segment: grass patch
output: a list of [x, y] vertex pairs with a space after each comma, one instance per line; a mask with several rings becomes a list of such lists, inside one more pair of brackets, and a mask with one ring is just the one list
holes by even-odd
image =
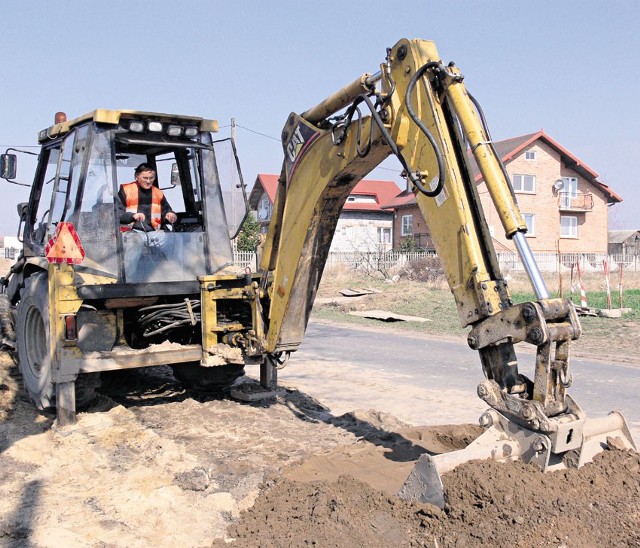
[[466, 338], [466, 330], [461, 327], [455, 302], [449, 291], [423, 287], [414, 283], [401, 282], [391, 285], [385, 284], [381, 292], [358, 299], [351, 299], [346, 302], [342, 300], [336, 303], [329, 303], [314, 307], [313, 314], [314, 318], [369, 326], [374, 325], [378, 327], [391, 324], [348, 314], [352, 311], [377, 310], [383, 310], [397, 314], [426, 318], [431, 321], [426, 322], [404, 321], [392, 323], [394, 329], [405, 331], [416, 331], [427, 334], [454, 336]]
[[[468, 328], [462, 328], [454, 299], [444, 280], [425, 282], [407, 280], [402, 278], [393, 283], [359, 274], [346, 268], [331, 268], [324, 274], [312, 318], [410, 332], [466, 339]], [[572, 345], [572, 355], [590, 358], [622, 360], [635, 363], [637, 350], [640, 345], [640, 289], [630, 288], [623, 291], [623, 306], [631, 308], [632, 312], [618, 319], [584, 316], [580, 318], [584, 335]], [[395, 322], [391, 324], [347, 314], [356, 310], [383, 310], [398, 314], [428, 318], [430, 322]], [[509, 282], [514, 302], [519, 303], [537, 300], [524, 276], [520, 278], [512, 277]], [[603, 287], [587, 292], [588, 303], [591, 308], [606, 308], [607, 298]], [[341, 298], [340, 290], [347, 288], [368, 288], [373, 288], [380, 292], [359, 298]], [[612, 308], [618, 308], [617, 288], [612, 297]], [[594, 287], [600, 280], [594, 274], [588, 281]], [[580, 305], [580, 293], [574, 291], [573, 302]], [[546, 279], [547, 287], [552, 287], [553, 278]], [[570, 294], [565, 283], [564, 297], [569, 298]], [[549, 291], [554, 297], [558, 292]]]
[[[627, 318], [636, 318], [640, 319], [640, 289], [630, 289], [623, 292], [622, 304], [624, 308], [630, 308], [633, 310], [627, 316]], [[587, 299], [589, 308], [604, 309], [608, 308], [606, 291], [593, 291], [587, 293]], [[519, 303], [537, 300], [532, 292], [515, 292], [512, 296], [515, 303]], [[572, 302], [580, 307], [581, 301], [580, 294], [574, 292], [572, 296], [565, 293], [565, 298], [571, 298]], [[618, 294], [611, 296], [611, 309], [620, 308]]]

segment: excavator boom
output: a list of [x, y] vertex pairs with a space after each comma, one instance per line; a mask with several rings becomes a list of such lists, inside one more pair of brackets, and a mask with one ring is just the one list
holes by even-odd
[[[535, 455], [542, 468], [585, 446], [586, 418], [576, 403], [565, 393], [571, 382], [569, 371], [570, 343], [582, 334], [579, 321], [571, 301], [551, 299], [527, 243], [526, 228], [505, 169], [496, 152], [478, 104], [467, 91], [462, 74], [454, 64], [443, 64], [432, 41], [402, 40], [390, 48], [378, 74], [365, 74], [303, 114], [291, 113], [282, 132], [284, 159], [273, 215], [262, 258], [262, 268], [272, 273], [267, 351], [273, 353], [294, 351], [301, 343], [342, 206], [356, 184], [391, 154], [397, 155], [424, 218], [448, 279], [462, 326], [470, 326], [468, 344], [479, 353], [486, 380], [478, 386], [478, 394], [493, 410], [482, 418], [495, 439], [515, 438], [525, 440], [520, 455]], [[538, 301], [513, 305], [507, 283], [501, 273], [472, 171], [473, 161], [477, 164], [502, 224], [506, 237], [515, 241]], [[523, 341], [536, 347], [535, 375], [532, 380], [519, 372], [514, 345]], [[624, 431], [617, 417], [611, 430]], [[479, 444], [490, 453], [493, 442]], [[630, 436], [623, 435], [628, 446], [634, 446]]]

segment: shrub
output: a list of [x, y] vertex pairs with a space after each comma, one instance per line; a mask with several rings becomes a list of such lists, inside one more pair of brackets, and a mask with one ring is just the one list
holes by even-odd
[[446, 282], [446, 277], [440, 259], [435, 256], [431, 257], [426, 257], [414, 260], [408, 261], [399, 273], [401, 278], [407, 279], [411, 281], [425, 282], [434, 284], [438, 284], [442, 282]]

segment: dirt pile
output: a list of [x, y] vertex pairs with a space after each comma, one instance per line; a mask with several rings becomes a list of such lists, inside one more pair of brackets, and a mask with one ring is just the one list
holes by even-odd
[[477, 426], [410, 426], [386, 413], [367, 409], [338, 415], [308, 395], [292, 387], [280, 390], [275, 400], [251, 404], [185, 391], [172, 378], [168, 367], [127, 372], [126, 388], [120, 383], [104, 384], [102, 398], [78, 417], [77, 425], [62, 429], [55, 427], [52, 414], [36, 413], [21, 389], [12, 361], [0, 359], [0, 546], [69, 547], [102, 546], [252, 546], [471, 546], [484, 545], [619, 546], [640, 544], [640, 461], [638, 455], [611, 449], [578, 471], [543, 474], [524, 464], [468, 463], [443, 477], [448, 500], [444, 511], [430, 505], [406, 503], [395, 496], [418, 456], [426, 450], [437, 453], [461, 448], [480, 433]]
[[443, 511], [431, 505], [410, 504], [349, 476], [342, 476], [335, 482], [300, 483], [281, 477], [264, 486], [266, 491], [228, 532], [238, 546], [282, 547], [289, 546], [604, 546], [637, 546], [640, 542], [640, 459], [638, 454], [614, 449], [603, 453], [582, 469], [543, 474], [530, 465], [519, 463], [502, 464], [490, 461], [468, 463], [445, 475], [443, 479], [448, 499]]

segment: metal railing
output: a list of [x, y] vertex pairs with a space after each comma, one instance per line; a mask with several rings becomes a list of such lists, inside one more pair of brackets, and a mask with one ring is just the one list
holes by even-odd
[[252, 271], [257, 271], [258, 269], [257, 261], [255, 252], [241, 251], [234, 250], [234, 264], [242, 268], [250, 267]]
[[[618, 269], [621, 264], [625, 270], [634, 271], [640, 271], [640, 256], [633, 256], [618, 254], [613, 255], [604, 253], [568, 253], [538, 252], [533, 254], [540, 270], [544, 272], [558, 272], [562, 270], [570, 269], [572, 265], [579, 264], [582, 272], [590, 272], [588, 271], [601, 272], [604, 268], [604, 262], [606, 261], [610, 269]], [[499, 252], [498, 257], [501, 268], [508, 268], [515, 271], [522, 271], [522, 266], [516, 253], [512, 252]]]
[[[603, 271], [603, 261], [607, 260], [610, 270], [616, 270], [621, 263], [626, 271], [640, 271], [640, 256], [618, 255], [612, 255], [601, 253], [574, 253], [534, 252], [533, 256], [541, 272], [557, 272], [570, 269], [572, 265], [579, 264], [582, 272], [595, 271], [599, 272]], [[342, 265], [357, 270], [369, 271], [373, 269], [388, 271], [395, 268], [401, 268], [411, 261], [415, 261], [425, 258], [432, 258], [437, 255], [432, 252], [403, 252], [391, 251], [387, 252], [330, 252], [327, 259], [326, 268]], [[525, 272], [519, 256], [516, 252], [500, 251], [497, 255], [500, 266], [504, 271]], [[246, 252], [235, 252], [236, 265], [256, 268], [255, 254]]]
[[569, 211], [593, 211], [593, 195], [590, 193], [579, 192], [576, 194], [567, 191], [558, 193], [558, 202], [560, 210]]

